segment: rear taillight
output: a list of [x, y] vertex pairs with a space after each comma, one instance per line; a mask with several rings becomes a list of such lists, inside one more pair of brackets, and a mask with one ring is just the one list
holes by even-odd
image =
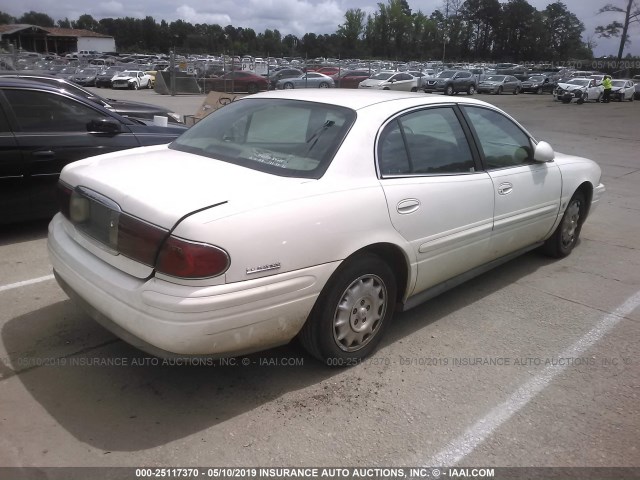
[[222, 275], [230, 266], [230, 259], [226, 251], [212, 245], [183, 239], [169, 235], [169, 231], [122, 212], [117, 204], [103, 196], [82, 187], [76, 187], [75, 191], [63, 182], [59, 182], [57, 192], [60, 210], [78, 229], [119, 253], [140, 263], [156, 268], [157, 272], [176, 277], [189, 279], [208, 278]]
[[68, 219], [70, 219], [70, 207], [71, 197], [73, 192], [72, 188], [63, 182], [59, 181], [57, 187], [57, 197], [59, 209], [62, 214]]
[[134, 260], [150, 266], [154, 265], [157, 253], [160, 246], [168, 233], [166, 230], [125, 214], [120, 214], [117, 225], [117, 242], [115, 249], [122, 254]]
[[223, 250], [212, 245], [185, 240], [171, 235], [164, 243], [158, 256], [156, 267], [157, 272], [176, 277], [193, 279], [214, 277], [222, 274], [228, 269], [230, 262], [228, 254]]

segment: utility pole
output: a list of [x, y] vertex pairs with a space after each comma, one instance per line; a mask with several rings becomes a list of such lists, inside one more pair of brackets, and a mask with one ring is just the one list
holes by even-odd
[[446, 47], [448, 31], [449, 8], [449, 0], [445, 0], [445, 19], [443, 37], [443, 52], [442, 61], [444, 67], [445, 57]]

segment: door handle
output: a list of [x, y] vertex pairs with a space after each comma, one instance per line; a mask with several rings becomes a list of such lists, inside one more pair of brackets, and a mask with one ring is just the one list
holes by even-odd
[[396, 209], [399, 214], [407, 214], [412, 213], [419, 209], [420, 205], [420, 201], [416, 199], [404, 199], [398, 203]]
[[40, 159], [47, 159], [52, 158], [55, 156], [55, 152], [51, 150], [40, 150], [42, 151], [37, 151], [33, 152], [33, 156]]
[[502, 195], [506, 195], [510, 194], [513, 190], [513, 185], [509, 183], [504, 183], [498, 186], [498, 194]]

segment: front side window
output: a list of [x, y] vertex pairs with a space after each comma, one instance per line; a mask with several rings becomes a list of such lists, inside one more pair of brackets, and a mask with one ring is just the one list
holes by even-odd
[[533, 150], [530, 139], [514, 122], [502, 114], [486, 108], [465, 106], [463, 107], [478, 138], [488, 169], [494, 169], [510, 167], [531, 163]]
[[200, 121], [171, 144], [170, 148], [188, 152], [278, 175], [308, 178], [320, 178], [330, 163], [356, 117], [355, 111], [346, 108], [311, 102], [276, 99], [250, 99], [231, 103]]
[[464, 132], [453, 109], [449, 107], [442, 107], [423, 110], [407, 114], [388, 124], [382, 131], [378, 144], [378, 157], [380, 173], [384, 175], [433, 174], [454, 174], [475, 172], [475, 164]]
[[101, 118], [108, 118], [97, 111], [72, 99], [54, 93], [38, 91], [22, 90], [14, 90], [6, 89], [4, 93], [14, 112], [21, 131], [26, 132], [87, 132], [87, 123]]

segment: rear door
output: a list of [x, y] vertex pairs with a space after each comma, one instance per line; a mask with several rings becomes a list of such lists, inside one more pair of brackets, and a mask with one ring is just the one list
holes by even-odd
[[31, 210], [31, 199], [29, 193], [25, 187], [25, 178], [26, 168], [24, 160], [5, 112], [6, 106], [0, 97], [0, 224], [7, 223], [29, 217]]
[[469, 143], [465, 130], [454, 105], [415, 110], [393, 119], [383, 128], [378, 141], [378, 168], [381, 184], [387, 200], [390, 218], [395, 229], [412, 245], [417, 263], [417, 279], [412, 294], [416, 294], [486, 262], [492, 230], [494, 205], [493, 183], [487, 172], [481, 171]]
[[[103, 110], [60, 93], [26, 87], [22, 88], [6, 88], [2, 91], [15, 127], [14, 133], [17, 145], [21, 152], [24, 165], [24, 186], [30, 193], [35, 211], [45, 216], [56, 211], [55, 190], [60, 172], [66, 164], [88, 157], [123, 149], [139, 146], [138, 140], [126, 125], [122, 124], [117, 117], [112, 117]], [[107, 121], [114, 122], [120, 127], [120, 132], [111, 134], [99, 133], [92, 126]]]

